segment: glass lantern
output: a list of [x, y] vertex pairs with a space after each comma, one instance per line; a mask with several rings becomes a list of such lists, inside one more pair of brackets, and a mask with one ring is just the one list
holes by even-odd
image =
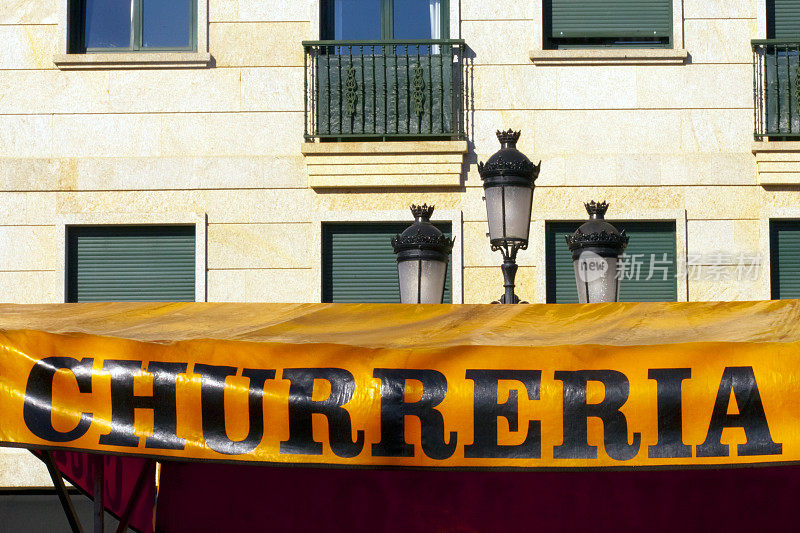
[[400, 288], [401, 303], [420, 304], [440, 304], [443, 300], [448, 261], [455, 241], [448, 238], [429, 221], [435, 206], [419, 205], [412, 205], [411, 210], [415, 220], [413, 224], [400, 234], [392, 238], [392, 245], [397, 256], [398, 273]]
[[580, 303], [619, 302], [621, 279], [619, 274], [620, 258], [630, 240], [624, 230], [620, 231], [603, 219], [609, 205], [605, 202], [599, 203], [592, 201], [585, 204], [590, 220], [579, 227], [574, 234], [565, 238], [572, 255], [577, 290]]

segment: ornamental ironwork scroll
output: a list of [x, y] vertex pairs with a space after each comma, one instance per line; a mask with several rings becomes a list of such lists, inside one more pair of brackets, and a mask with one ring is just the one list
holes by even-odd
[[420, 117], [424, 114], [425, 92], [425, 82], [423, 76], [423, 70], [420, 64], [418, 63], [413, 67], [414, 74], [412, 82], [412, 98], [414, 106], [414, 112]]
[[351, 64], [347, 69], [345, 84], [345, 100], [346, 112], [351, 116], [355, 115], [357, 99], [357, 93], [356, 93], [358, 86], [356, 79], [356, 72], [354, 67]]

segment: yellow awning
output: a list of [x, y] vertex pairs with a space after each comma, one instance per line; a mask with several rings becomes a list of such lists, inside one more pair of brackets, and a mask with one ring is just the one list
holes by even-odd
[[62, 448], [178, 459], [268, 463], [473, 468], [675, 467], [800, 461], [800, 301], [721, 303], [633, 303], [581, 305], [484, 305], [119, 303], [0, 306], [0, 441], [6, 445], [34, 448]]

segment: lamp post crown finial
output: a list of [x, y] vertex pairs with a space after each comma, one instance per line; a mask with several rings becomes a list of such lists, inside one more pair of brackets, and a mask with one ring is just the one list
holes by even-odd
[[515, 146], [521, 134], [521, 131], [513, 131], [511, 128], [506, 131], [496, 131], [496, 135], [501, 144], [501, 146], [505, 147], [507, 146], [511, 147]]
[[412, 204], [410, 208], [415, 220], [424, 221], [429, 221], [434, 211], [435, 207], [434, 205], [429, 206], [426, 204], [418, 205]]
[[604, 219], [605, 214], [609, 206], [607, 202], [603, 201], [603, 202], [590, 201], [589, 203], [584, 203], [586, 210], [589, 215], [590, 219]]

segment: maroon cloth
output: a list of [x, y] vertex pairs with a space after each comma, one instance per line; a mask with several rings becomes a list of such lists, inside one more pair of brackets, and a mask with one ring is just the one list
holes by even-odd
[[282, 468], [192, 463], [162, 463], [156, 531], [167, 533], [207, 531], [243, 532], [248, 531], [290, 532], [307, 531], [344, 532], [403, 532], [586, 531], [686, 532], [697, 531], [784, 531], [797, 527], [797, 495], [800, 491], [800, 466], [791, 466], [710, 470], [599, 472], [489, 472]]
[[[94, 465], [96, 461], [104, 460], [104, 502], [105, 508], [119, 518], [124, 512], [132, 495], [134, 487], [143, 469], [149, 467], [150, 471], [130, 520], [130, 525], [143, 533], [153, 533], [153, 510], [155, 506], [156, 491], [155, 484], [155, 471], [151, 460], [132, 457], [121, 457], [69, 451], [53, 451], [52, 455], [56, 465], [64, 477], [92, 497], [94, 493]], [[90, 528], [90, 525], [84, 524], [84, 528]]]

